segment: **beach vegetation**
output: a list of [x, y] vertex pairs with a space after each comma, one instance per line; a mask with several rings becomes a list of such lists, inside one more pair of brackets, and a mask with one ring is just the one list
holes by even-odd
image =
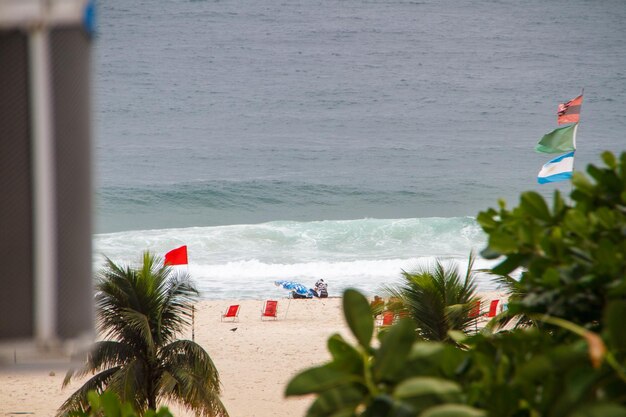
[[327, 341], [332, 358], [327, 364], [308, 369], [295, 376], [288, 384], [285, 392], [286, 396], [317, 395], [307, 413], [307, 417], [338, 416], [376, 416], [399, 417], [409, 416], [508, 417], [528, 416], [589, 417], [626, 416], [626, 340], [621, 325], [626, 309], [626, 301], [612, 302], [605, 311], [605, 331], [600, 335], [564, 319], [541, 315], [533, 319], [551, 326], [550, 332], [540, 326], [495, 333], [488, 332], [469, 335], [456, 331], [449, 332], [457, 344], [421, 340], [417, 335], [412, 320], [403, 319], [378, 335], [378, 343], [374, 343], [374, 326], [372, 317], [366, 309], [369, 305], [365, 297], [356, 291], [348, 289], [344, 294], [344, 315], [357, 343], [351, 344], [337, 333]]
[[415, 324], [419, 337], [428, 340], [454, 342], [449, 335], [450, 330], [469, 331], [475, 329], [478, 316], [470, 314], [479, 300], [476, 294], [476, 287], [473, 267], [475, 259], [474, 253], [470, 253], [467, 268], [464, 274], [461, 273], [457, 264], [436, 260], [434, 265], [418, 268], [413, 271], [402, 271], [402, 282], [398, 285], [386, 287], [386, 292], [393, 300], [397, 300], [397, 313], [401, 316], [409, 317]]
[[194, 300], [198, 293], [188, 274], [175, 270], [147, 251], [138, 267], [122, 266], [107, 258], [106, 263], [97, 276], [96, 289], [96, 314], [99, 333], [103, 339], [95, 343], [82, 368], [69, 371], [64, 381], [64, 387], [75, 377], [92, 376], [64, 402], [57, 415], [68, 415], [71, 411], [88, 411], [90, 406], [88, 393], [92, 390], [101, 393], [106, 390], [116, 394], [122, 402], [130, 403], [137, 414], [142, 415], [149, 409], [156, 410], [161, 401], [175, 401], [200, 416], [224, 417], [228, 414], [219, 397], [220, 391], [219, 374], [208, 353], [198, 344], [190, 340], [177, 339], [190, 322]]
[[[89, 404], [88, 411], [77, 411], [71, 414], [72, 417], [139, 417], [139, 416], [130, 403], [121, 401], [117, 395], [109, 391], [105, 391], [99, 394], [95, 391], [88, 392], [88, 402]], [[149, 409], [140, 417], [174, 417], [167, 407], [160, 407], [157, 411]]]
[[414, 416], [419, 415], [473, 417], [485, 416], [485, 412], [467, 404], [467, 396], [463, 391], [461, 385], [454, 380], [458, 369], [464, 366], [467, 354], [450, 343], [420, 341], [413, 320], [404, 317], [384, 332], [379, 333], [379, 344], [373, 343], [374, 323], [366, 298], [355, 290], [349, 289], [344, 292], [343, 307], [346, 321], [357, 341], [356, 345], [351, 345], [337, 333], [328, 340], [328, 348], [332, 357], [331, 361], [323, 365], [306, 370], [293, 378], [286, 388], [286, 396], [316, 394], [317, 398], [307, 412], [307, 416]]
[[556, 191], [551, 208], [537, 193], [522, 193], [519, 207], [508, 210], [503, 203], [480, 214], [478, 220], [490, 239], [482, 256], [502, 259], [490, 272], [505, 278], [514, 271], [520, 271], [520, 278], [514, 286], [515, 296], [509, 299], [509, 309], [536, 324], [499, 332], [482, 331], [472, 335], [457, 331], [447, 332], [455, 344], [421, 340], [411, 320], [402, 320], [378, 335], [378, 343], [373, 342], [373, 318], [365, 312], [368, 301], [354, 289], [344, 292], [344, 314], [357, 342], [353, 346], [336, 334], [327, 341], [332, 361], [297, 374], [286, 387], [287, 396], [314, 394], [316, 398], [307, 413], [307, 417], [336, 416], [391, 416], [588, 417], [626, 417], [626, 336], [622, 327], [626, 313], [626, 152], [618, 159], [609, 153], [603, 153], [604, 167], [588, 166], [589, 179], [582, 173], [574, 174], [570, 206]]
[[509, 211], [501, 200], [498, 209], [491, 208], [478, 214], [477, 220], [488, 236], [488, 245], [482, 252], [482, 256], [489, 259], [502, 259], [491, 271], [497, 275], [507, 275], [514, 271], [521, 271], [518, 288], [525, 295], [509, 302], [509, 309], [513, 314], [520, 313], [531, 315], [544, 314], [564, 318], [589, 329], [602, 330], [602, 315], [609, 301], [626, 299], [626, 153], [622, 153], [619, 159], [609, 152], [601, 154], [605, 167], [587, 166], [588, 177], [582, 172], [575, 172], [572, 181], [571, 204], [567, 204], [558, 190], [554, 192], [551, 206], [536, 192], [523, 192], [518, 206]]

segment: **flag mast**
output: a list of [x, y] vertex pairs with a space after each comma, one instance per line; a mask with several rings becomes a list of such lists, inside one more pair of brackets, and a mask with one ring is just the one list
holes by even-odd
[[584, 86], [581, 90], [581, 94], [565, 103], [559, 103], [557, 110], [557, 125], [567, 125], [558, 128], [543, 136], [534, 149], [538, 152], [551, 154], [568, 152], [551, 160], [543, 166], [538, 175], [537, 179], [540, 184], [551, 182], [556, 182], [571, 179], [573, 175], [574, 156], [576, 148], [576, 137], [580, 116], [584, 92]]
[[[576, 124], [576, 125], [574, 133], [574, 145], [575, 149], [577, 147], [576, 140], [578, 125], [580, 121], [580, 115], [581, 111], [579, 111], [579, 120]], [[571, 195], [573, 191], [573, 183], [574, 182], [570, 181], [570, 205], [572, 201], [571, 196]], [[584, 95], [584, 85], [581, 89], [581, 92], [580, 97], [582, 98]], [[574, 161], [572, 165], [572, 169], [573, 171], [575, 161]], [[582, 106], [582, 101], [581, 103], [581, 108]]]
[[[580, 96], [581, 98], [581, 105], [578, 115], [578, 120], [575, 125], [573, 137], [573, 140], [574, 148], [577, 148], [577, 141], [576, 143], [578, 125], [580, 121], [580, 116], [582, 104], [582, 98], [584, 95], [584, 87], [582, 87]], [[573, 190], [573, 184], [574, 183], [570, 182], [570, 200], [571, 198], [571, 194]], [[572, 165], [572, 169], [573, 171], [575, 161], [574, 161]]]

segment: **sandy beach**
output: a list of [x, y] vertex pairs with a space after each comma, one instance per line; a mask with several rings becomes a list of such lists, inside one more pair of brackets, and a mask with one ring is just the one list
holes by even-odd
[[[283, 395], [287, 382], [301, 370], [326, 362], [330, 357], [326, 347], [327, 338], [337, 332], [351, 342], [355, 342], [343, 318], [341, 298], [313, 299], [307, 300], [278, 298], [278, 321], [261, 321], [262, 300], [227, 301], [221, 300], [202, 301], [197, 303], [194, 331], [195, 339], [210, 355], [220, 373], [223, 389], [221, 398], [231, 417], [280, 417], [303, 416], [311, 401], [312, 397], [287, 399]], [[62, 382], [65, 374], [63, 370], [42, 369], [35, 372], [21, 372], [0, 370], [0, 416], [26, 415], [40, 417], [50, 417], [68, 396], [83, 383], [79, 379], [62, 390]], [[221, 322], [221, 315], [230, 304], [241, 304], [238, 322]], [[193, 417], [191, 413], [171, 404], [170, 409], [176, 417]], [[500, 298], [500, 293], [481, 294], [484, 300]], [[188, 333], [182, 338], [192, 338], [191, 328]]]

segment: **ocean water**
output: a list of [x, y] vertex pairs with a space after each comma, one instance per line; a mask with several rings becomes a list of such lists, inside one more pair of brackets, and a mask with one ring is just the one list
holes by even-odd
[[[484, 248], [486, 239], [474, 219], [479, 211], [496, 206], [499, 198], [514, 206], [521, 191], [534, 190], [550, 199], [555, 189], [568, 193], [570, 184], [537, 185], [536, 173], [552, 156], [534, 153], [533, 146], [542, 135], [556, 128], [556, 105], [585, 92], [577, 141], [576, 170], [598, 161], [601, 150], [619, 153], [625, 149], [626, 110], [626, 3], [622, 0], [487, 1], [298, 1], [106, 0], [98, 3], [99, 34], [94, 45], [95, 203], [94, 268], [100, 268], [104, 255], [123, 263], [136, 262], [145, 249], [161, 255], [182, 244], [189, 245], [189, 271], [206, 298], [261, 298], [281, 295], [271, 282], [275, 279], [294, 279], [311, 286], [320, 276], [328, 280], [331, 296], [351, 285], [371, 294], [399, 278], [400, 271], [441, 259], [458, 262], [462, 269], [470, 251]], [[493, 283], [481, 276], [480, 289], [492, 289]]]
[[[392, 285], [398, 282], [402, 270], [410, 271], [433, 264], [436, 259], [457, 264], [461, 273], [465, 273], [469, 252], [484, 246], [484, 236], [472, 217], [459, 218], [415, 218], [391, 220], [373, 219], [304, 222], [277, 221], [251, 225], [237, 225], [120, 232], [96, 236], [97, 247], [96, 266], [104, 260], [103, 255], [126, 264], [138, 263], [138, 250], [146, 248], [161, 256], [168, 251], [183, 244], [188, 246], [189, 265], [173, 267], [192, 276], [204, 298], [256, 298], [288, 296], [287, 292], [274, 286], [273, 281], [280, 279], [294, 280], [311, 288], [320, 277], [329, 283], [329, 295], [340, 295], [346, 287], [358, 288], [366, 294], [377, 294], [383, 285]], [[496, 288], [485, 276], [478, 276], [478, 284], [483, 291]], [[479, 259], [475, 267], [488, 267], [488, 263]]]

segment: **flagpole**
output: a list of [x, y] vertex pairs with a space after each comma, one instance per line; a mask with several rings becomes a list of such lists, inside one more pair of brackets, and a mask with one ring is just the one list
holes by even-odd
[[[582, 87], [581, 90], [581, 96], [583, 99], [584, 101], [584, 87]], [[580, 122], [580, 118], [582, 111], [582, 101], [581, 103], [581, 108], [579, 112], [579, 120]]]
[[[195, 341], [195, 304], [193, 304], [192, 307], [192, 341], [196, 342]], [[188, 260], [186, 265], [187, 273], [187, 278], [190, 278], [189, 269], [189, 265]]]
[[[576, 141], [578, 125], [582, 111], [579, 111], [579, 120], [576, 124], [574, 130], [573, 137], [573, 141], [575, 152], [577, 149], [577, 145]], [[573, 190], [573, 179], [571, 179], [570, 182], [570, 195], [569, 193], [570, 206], [574, 205], [573, 204], [572, 196]], [[584, 97], [584, 87], [582, 87], [581, 90], [581, 97]], [[575, 159], [574, 157], [572, 168], [572, 174], [574, 171]]]
[[291, 300], [292, 297], [290, 296], [287, 298], [289, 299], [287, 308], [285, 312], [285, 318], [286, 320], [287, 316]]

